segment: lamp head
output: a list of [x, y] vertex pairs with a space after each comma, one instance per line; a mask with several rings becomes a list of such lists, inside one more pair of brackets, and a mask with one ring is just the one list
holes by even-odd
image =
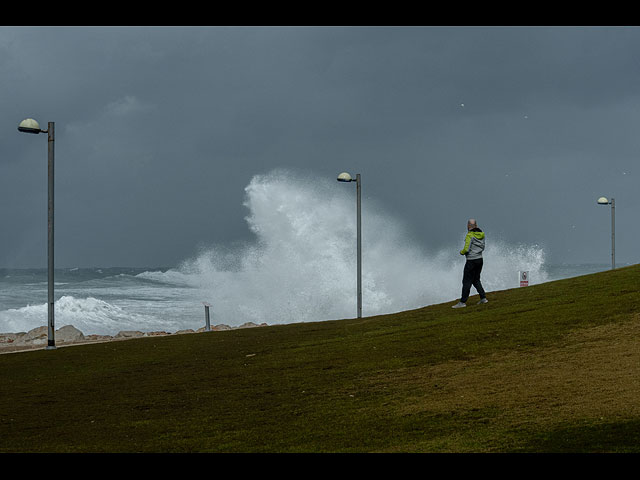
[[42, 133], [41, 132], [40, 126], [36, 120], [29, 118], [24, 120], [19, 124], [18, 129], [20, 132], [36, 134]]
[[353, 181], [353, 180], [350, 174], [346, 172], [342, 172], [344, 173], [340, 173], [337, 179], [338, 181], [345, 182], [349, 182]]
[[607, 205], [609, 204], [609, 200], [605, 197], [600, 197], [597, 201], [598, 204], [603, 205]]

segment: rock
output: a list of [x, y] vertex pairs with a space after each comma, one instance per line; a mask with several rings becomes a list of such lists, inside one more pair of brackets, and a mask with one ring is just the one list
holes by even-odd
[[116, 334], [115, 338], [134, 338], [141, 337], [147, 335], [143, 332], [139, 331], [121, 331]]
[[71, 325], [67, 325], [62, 327], [55, 332], [55, 337], [56, 344], [59, 340], [59, 342], [64, 343], [81, 341], [85, 339], [84, 334], [79, 330]]
[[114, 337], [108, 335], [104, 335], [92, 334], [87, 336], [86, 335], [86, 339], [92, 341], [105, 341], [112, 340]]
[[40, 326], [42, 327], [37, 327], [29, 331], [25, 334], [20, 336], [15, 340], [14, 345], [42, 345], [48, 343], [48, 326]]
[[188, 329], [184, 330], [180, 330], [175, 332], [175, 334], [182, 334], [195, 333], [195, 331], [191, 329]]
[[[48, 326], [42, 326], [33, 329], [26, 333], [18, 334], [2, 334], [5, 335], [10, 335], [7, 340], [11, 340], [12, 345], [26, 345], [34, 346], [48, 344]], [[84, 336], [82, 332], [71, 325], [66, 325], [55, 331], [54, 337], [55, 343], [70, 343], [84, 340]]]
[[5, 346], [13, 343], [20, 337], [26, 334], [26, 332], [21, 332], [17, 333], [1, 333], [0, 336], [0, 345], [1, 345]]
[[240, 328], [249, 328], [258, 327], [258, 325], [252, 322], [247, 322], [237, 327]]

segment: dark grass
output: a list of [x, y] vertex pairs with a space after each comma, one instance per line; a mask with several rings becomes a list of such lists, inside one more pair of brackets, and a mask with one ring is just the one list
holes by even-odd
[[[146, 338], [0, 355], [0, 452], [457, 452], [472, 451], [541, 452], [640, 451], [640, 419], [632, 417], [612, 424], [583, 418], [542, 431], [506, 419], [499, 406], [446, 413], [426, 411], [409, 413], [402, 410], [417, 388], [408, 377], [397, 372], [521, 350], [535, 350], [556, 343], [576, 329], [627, 321], [640, 311], [640, 266], [636, 266], [528, 287], [489, 293], [489, 303], [460, 310], [451, 310], [451, 302], [410, 311], [365, 318], [283, 325], [219, 332]], [[389, 378], [383, 387], [376, 379]]]

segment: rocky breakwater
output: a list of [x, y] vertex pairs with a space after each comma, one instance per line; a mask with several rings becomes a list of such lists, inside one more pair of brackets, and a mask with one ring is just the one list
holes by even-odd
[[[173, 333], [162, 331], [143, 332], [139, 331], [120, 331], [115, 336], [94, 334], [85, 335], [79, 330], [71, 325], [67, 325], [55, 330], [55, 339], [56, 347], [93, 343], [124, 340], [136, 338], [183, 334], [200, 333], [206, 332], [205, 326], [196, 330], [190, 329], [180, 330]], [[6, 353], [37, 349], [44, 349], [48, 344], [48, 326], [41, 326], [27, 332], [9, 333], [0, 333], [0, 353]], [[237, 327], [232, 327], [223, 324], [210, 327], [210, 332], [267, 326], [267, 323], [257, 324], [249, 322]]]

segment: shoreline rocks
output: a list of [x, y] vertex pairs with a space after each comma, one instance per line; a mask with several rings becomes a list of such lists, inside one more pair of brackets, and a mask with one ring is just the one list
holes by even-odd
[[[115, 336], [94, 334], [86, 335], [72, 325], [65, 325], [55, 331], [55, 340], [56, 346], [68, 346], [76, 344], [98, 343], [112, 341], [117, 341], [135, 338], [197, 333], [205, 333], [207, 328], [203, 327], [196, 330], [190, 329], [180, 330], [173, 333], [162, 331], [152, 331], [148, 332], [138, 331], [120, 331]], [[43, 348], [48, 345], [48, 326], [40, 326], [27, 332], [5, 333], [0, 333], [0, 353], [6, 353]], [[224, 324], [211, 326], [210, 332], [269, 326], [265, 323], [257, 324], [248, 322], [237, 327], [232, 327]]]

